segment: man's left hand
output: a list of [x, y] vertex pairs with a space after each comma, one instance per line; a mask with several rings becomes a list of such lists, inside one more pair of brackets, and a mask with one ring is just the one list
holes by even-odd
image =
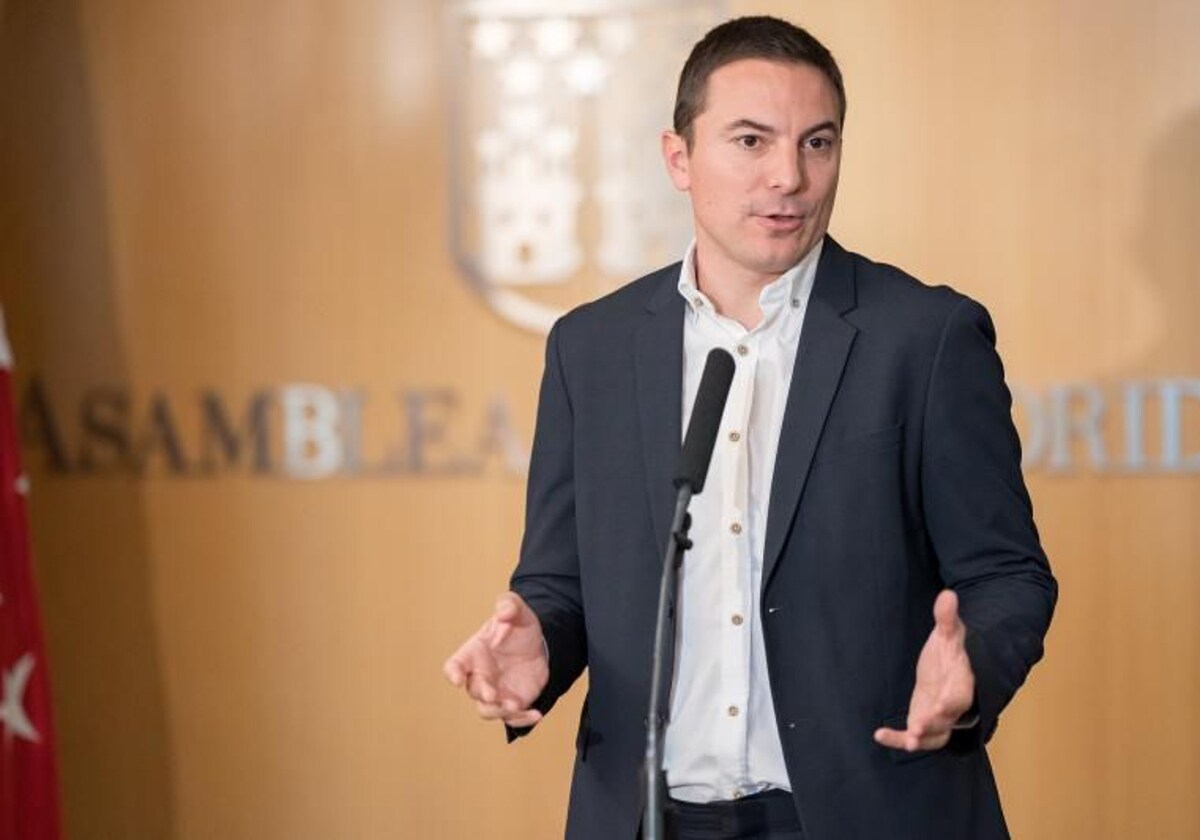
[[935, 625], [919, 656], [915, 684], [908, 711], [905, 731], [881, 727], [874, 732], [874, 741], [886, 747], [911, 752], [940, 749], [946, 745], [955, 725], [974, 703], [975, 679], [965, 647], [966, 627], [959, 617], [957, 595], [949, 588], [939, 594], [934, 605]]

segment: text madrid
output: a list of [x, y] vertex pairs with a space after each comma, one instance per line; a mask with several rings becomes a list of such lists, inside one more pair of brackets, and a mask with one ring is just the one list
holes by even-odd
[[[517, 428], [510, 398], [501, 395], [486, 399], [451, 388], [402, 388], [386, 395], [359, 388], [293, 383], [260, 388], [235, 401], [214, 388], [184, 394], [159, 388], [143, 392], [116, 385], [91, 386], [71, 399], [54, 393], [35, 377], [23, 389], [19, 413], [23, 444], [31, 468], [65, 476], [152, 476], [200, 478], [235, 472], [274, 478], [310, 480], [344, 478], [507, 475], [521, 477], [527, 468], [532, 421]], [[1022, 438], [1025, 470], [1051, 473], [1200, 474], [1200, 378], [1162, 378], [1104, 384], [1068, 383], [1037, 389], [1013, 387], [1014, 416]]]

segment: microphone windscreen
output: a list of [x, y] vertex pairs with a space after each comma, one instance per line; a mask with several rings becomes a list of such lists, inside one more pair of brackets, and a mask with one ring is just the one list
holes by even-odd
[[699, 494], [703, 489], [724, 408], [735, 371], [735, 363], [731, 354], [720, 348], [715, 348], [708, 354], [682, 449], [675, 487], [690, 485], [693, 494]]

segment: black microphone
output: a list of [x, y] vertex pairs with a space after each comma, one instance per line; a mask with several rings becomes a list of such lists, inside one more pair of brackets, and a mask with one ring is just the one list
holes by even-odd
[[690, 487], [693, 494], [699, 494], [704, 486], [721, 420], [735, 371], [735, 363], [730, 353], [720, 348], [715, 348], [708, 353], [681, 453], [679, 469], [673, 484], [678, 488], [686, 485]]

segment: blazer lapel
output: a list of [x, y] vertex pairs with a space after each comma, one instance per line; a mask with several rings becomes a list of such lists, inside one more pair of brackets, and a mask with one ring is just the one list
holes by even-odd
[[764, 590], [777, 563], [804, 489], [813, 457], [858, 328], [840, 317], [855, 306], [856, 297], [853, 259], [830, 237], [825, 240], [797, 351], [797, 357], [783, 418], [769, 501], [762, 584]]
[[655, 535], [661, 548], [665, 546], [673, 510], [673, 481], [681, 448], [684, 302], [676, 287], [679, 267], [675, 265], [662, 270], [657, 290], [647, 303], [647, 317], [636, 333], [634, 350], [637, 403], [645, 466], [646, 488], [649, 498]]

